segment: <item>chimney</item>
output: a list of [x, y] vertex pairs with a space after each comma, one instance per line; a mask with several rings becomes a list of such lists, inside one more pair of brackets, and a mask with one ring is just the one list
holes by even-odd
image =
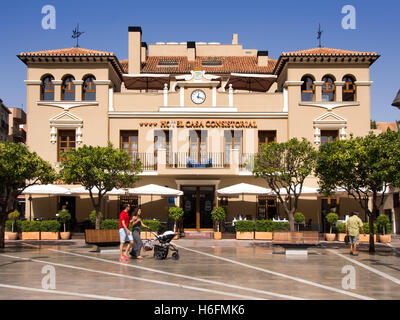
[[232, 45], [237, 45], [238, 43], [238, 34], [234, 33], [232, 39]]
[[188, 41], [187, 44], [187, 53], [188, 61], [195, 61], [196, 59], [196, 43], [193, 41]]
[[258, 62], [258, 66], [263, 67], [269, 66], [268, 65], [268, 51], [258, 51], [257, 54]]
[[128, 28], [129, 36], [129, 51], [128, 66], [128, 70], [129, 74], [139, 74], [141, 70], [141, 45], [142, 31], [141, 27], [137, 26], [131, 26]]
[[147, 48], [148, 50], [147, 43], [145, 42], [141, 42], [141, 63], [145, 63], [147, 59]]

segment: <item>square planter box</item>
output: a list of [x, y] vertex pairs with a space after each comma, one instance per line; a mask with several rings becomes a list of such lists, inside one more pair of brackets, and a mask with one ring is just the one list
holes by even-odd
[[[369, 242], [370, 238], [370, 237], [369, 233], [368, 235], [360, 234], [359, 237], [359, 241], [365, 243], [365, 242]], [[374, 237], [374, 242], [376, 242], [377, 238], [375, 234]]]
[[87, 229], [85, 230], [86, 242], [89, 243], [118, 243], [120, 242], [119, 231], [115, 229], [116, 230], [101, 230]]
[[378, 238], [379, 242], [384, 243], [390, 243], [391, 241], [391, 234], [386, 234], [388, 235], [379, 235]]
[[17, 240], [18, 238], [18, 233], [9, 232], [5, 232], [5, 240]]
[[153, 234], [153, 233], [146, 231], [142, 231], [141, 234], [141, 239], [144, 240], [152, 240], [156, 237]]
[[254, 232], [236, 232], [236, 239], [239, 240], [254, 240]]
[[22, 240], [40, 240], [40, 232], [22, 232]]
[[346, 234], [347, 233], [340, 233], [336, 236], [338, 236], [338, 241], [344, 242]]
[[272, 232], [255, 232], [255, 240], [272, 240]]
[[41, 232], [41, 240], [59, 240], [60, 238], [59, 232]]

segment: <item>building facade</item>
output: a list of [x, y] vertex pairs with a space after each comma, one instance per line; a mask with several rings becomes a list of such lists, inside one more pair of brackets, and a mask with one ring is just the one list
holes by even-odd
[[4, 105], [2, 100], [0, 98], [0, 141], [6, 141], [8, 140], [9, 122], [9, 116], [11, 113], [9, 109]]
[[26, 130], [25, 126], [26, 122], [26, 115], [25, 111], [20, 108], [11, 108], [9, 107], [10, 112], [9, 117], [9, 126], [8, 139], [10, 142], [21, 143], [25, 144], [26, 142]]
[[[332, 140], [367, 135], [370, 130], [370, 67], [379, 57], [378, 53], [321, 48], [282, 53], [277, 60], [269, 57], [268, 51], [242, 48], [235, 33], [230, 44], [193, 42], [148, 44], [143, 41], [141, 27], [128, 27], [129, 54], [127, 60], [119, 60], [113, 53], [79, 48], [20, 53], [19, 57], [27, 66], [27, 145], [55, 167], [59, 168], [60, 152], [78, 148], [84, 144], [106, 146], [109, 141], [129, 153], [133, 160], [141, 159], [144, 171], [136, 187], [152, 183], [182, 190], [185, 195], [179, 199], [141, 197], [137, 198], [109, 196], [102, 206], [106, 217], [116, 217], [121, 203], [127, 201], [142, 206], [145, 217], [167, 220], [169, 205], [179, 205], [185, 210], [184, 229], [212, 230], [211, 209], [218, 205], [226, 207], [229, 222], [240, 213], [251, 218], [283, 218], [284, 213], [274, 197], [217, 198], [216, 190], [242, 182], [265, 187], [265, 181], [252, 177], [250, 161], [261, 145], [273, 141], [282, 142], [295, 137], [307, 139], [317, 147]], [[317, 195], [305, 195], [300, 202], [299, 210], [304, 213], [311, 228], [322, 231], [326, 228], [324, 216], [331, 211], [337, 211], [341, 218], [355, 210], [362, 211], [353, 200], [346, 197], [327, 198]], [[86, 220], [91, 209], [88, 197], [54, 197], [49, 207], [48, 198], [34, 197], [27, 210], [30, 216], [47, 215], [52, 216], [66, 203], [78, 221]], [[305, 186], [318, 187], [317, 180], [310, 176]]]

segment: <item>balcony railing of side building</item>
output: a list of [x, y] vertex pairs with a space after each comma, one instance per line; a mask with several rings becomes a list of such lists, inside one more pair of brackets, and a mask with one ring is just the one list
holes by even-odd
[[157, 171], [158, 165], [157, 154], [151, 153], [134, 153], [132, 156], [132, 160], [135, 161], [140, 161], [142, 165], [142, 170], [145, 171]]

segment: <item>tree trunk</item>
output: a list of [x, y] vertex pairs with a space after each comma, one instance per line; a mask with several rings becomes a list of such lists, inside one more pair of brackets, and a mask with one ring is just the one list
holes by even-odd
[[4, 207], [2, 208], [2, 212], [0, 215], [0, 248], [4, 248], [5, 246], [5, 225], [7, 218], [6, 211]]
[[96, 230], [100, 230], [101, 220], [100, 213], [99, 215], [100, 209], [99, 207], [101, 206], [97, 206], [95, 207], [96, 213], [96, 221], [95, 228]]
[[290, 231], [294, 232], [295, 230], [295, 226], [294, 215], [295, 209], [293, 209], [288, 212], [288, 218], [290, 226]]

